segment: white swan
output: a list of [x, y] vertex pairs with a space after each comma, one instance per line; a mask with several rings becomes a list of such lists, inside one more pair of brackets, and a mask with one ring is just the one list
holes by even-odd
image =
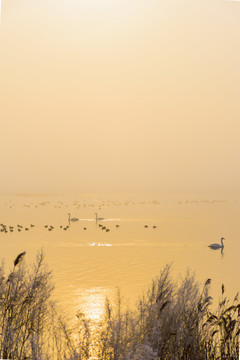
[[105, 220], [105, 218], [99, 217], [98, 218], [97, 213], [95, 213], [96, 218], [95, 216], [96, 221], [101, 221]]
[[71, 214], [70, 216], [70, 213], [68, 213], [68, 219], [69, 223], [71, 221], [77, 221], [80, 219], [78, 218], [70, 218]]
[[215, 250], [218, 249], [223, 249], [224, 247], [223, 240], [225, 240], [222, 236], [221, 241], [221, 245], [217, 243], [210, 244], [209, 246], [210, 248]]

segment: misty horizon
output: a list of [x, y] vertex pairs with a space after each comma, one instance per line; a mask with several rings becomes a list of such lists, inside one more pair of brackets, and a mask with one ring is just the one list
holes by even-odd
[[1, 65], [0, 99], [1, 113], [1, 193], [135, 193], [158, 194], [165, 193], [238, 194], [240, 183], [238, 162], [239, 146], [239, 74], [240, 53], [238, 44], [240, 5], [221, 1], [204, 2], [199, 0], [166, 2], [122, 1], [111, 2], [107, 0], [100, 3], [96, 1], [43, 2], [26, 0], [20, 3], [11, 0], [3, 3], [2, 20], [0, 29]]

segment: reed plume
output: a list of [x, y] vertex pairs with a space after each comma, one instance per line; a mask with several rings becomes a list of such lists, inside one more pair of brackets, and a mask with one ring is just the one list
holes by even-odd
[[14, 267], [16, 267], [22, 259], [23, 257], [26, 253], [25, 251], [21, 253], [16, 257], [16, 258], [14, 262]]

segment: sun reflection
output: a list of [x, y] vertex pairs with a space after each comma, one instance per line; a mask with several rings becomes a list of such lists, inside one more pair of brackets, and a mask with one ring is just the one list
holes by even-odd
[[90, 243], [89, 246], [104, 246], [111, 247], [112, 245], [113, 244], [101, 243]]
[[[95, 288], [85, 289], [87, 290], [80, 289], [76, 290], [76, 310], [79, 311], [79, 310], [85, 315], [87, 319], [94, 321], [99, 321], [101, 318], [104, 312], [106, 298], [111, 298], [113, 294], [111, 289], [108, 289], [100, 287], [93, 287]], [[79, 308], [79, 304], [81, 304], [80, 306]]]

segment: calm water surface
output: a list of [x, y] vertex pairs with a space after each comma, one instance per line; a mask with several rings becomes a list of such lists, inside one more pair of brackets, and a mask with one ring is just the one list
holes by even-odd
[[[201, 282], [212, 277], [212, 295], [217, 298], [220, 294], [220, 286], [224, 282], [228, 296], [234, 296], [240, 288], [240, 234], [239, 219], [240, 201], [235, 199], [227, 200], [223, 199], [187, 197], [183, 198], [137, 199], [118, 200], [117, 197], [59, 197], [55, 196], [37, 197], [0, 197], [0, 222], [14, 227], [14, 232], [0, 233], [0, 244], [1, 258], [5, 260], [6, 268], [9, 269], [18, 252], [27, 251], [26, 261], [31, 262], [40, 248], [44, 249], [49, 267], [52, 271], [55, 284], [55, 295], [59, 302], [71, 313], [83, 310], [91, 319], [98, 319], [102, 312], [106, 296], [113, 299], [119, 289], [126, 300], [133, 304], [154, 277], [166, 263], [172, 263], [172, 275], [177, 279], [179, 274], [184, 274], [188, 268], [196, 272], [197, 279]], [[226, 238], [224, 252], [209, 250], [208, 244], [219, 241], [222, 236]], [[72, 222], [66, 231], [59, 227], [68, 225], [68, 212], [74, 217], [80, 218], [80, 221]], [[36, 225], [27, 231], [16, 232], [17, 223], [27, 227], [31, 224]], [[106, 221], [94, 222], [95, 212], [100, 216], [106, 218]], [[51, 225], [55, 228], [50, 232], [44, 225]], [[110, 231], [101, 230], [99, 224], [106, 226]]]

